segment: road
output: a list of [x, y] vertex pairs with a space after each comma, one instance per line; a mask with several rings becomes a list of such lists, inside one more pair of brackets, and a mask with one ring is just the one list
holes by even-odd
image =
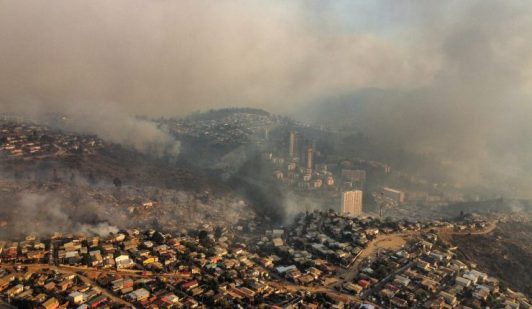
[[401, 274], [407, 269], [413, 266], [416, 262], [412, 261], [387, 276], [369, 289], [363, 292], [363, 295], [371, 295], [374, 291], [378, 291], [382, 286], [388, 282], [397, 275]]
[[344, 278], [333, 284], [333, 286], [337, 287], [341, 287], [344, 283], [348, 282], [352, 282], [356, 275], [358, 274], [361, 262], [365, 260], [366, 258], [375, 256], [379, 250], [385, 249], [386, 250], [399, 250], [406, 242], [406, 238], [410, 237], [415, 233], [399, 233], [395, 234], [380, 234], [373, 240], [368, 243], [367, 247], [362, 250], [358, 256], [355, 261], [345, 272], [339, 276]]
[[284, 289], [291, 292], [301, 291], [305, 292], [309, 292], [314, 294], [319, 293], [323, 293], [327, 295], [333, 299], [338, 301], [342, 301], [345, 303], [349, 302], [353, 302], [358, 304], [365, 303], [371, 303], [351, 294], [346, 294], [332, 289], [327, 287], [321, 286], [304, 286], [298, 285], [291, 283], [286, 282], [268, 281], [267, 283], [271, 286], [278, 289]]
[[[335, 288], [340, 288], [346, 282], [350, 282], [355, 278], [359, 271], [360, 263], [366, 258], [375, 255], [380, 249], [396, 250], [400, 249], [406, 242], [406, 238], [410, 237], [414, 234], [406, 232], [407, 233], [387, 234], [382, 234], [377, 236], [374, 240], [370, 241], [367, 247], [362, 250], [352, 266], [339, 276], [345, 278], [340, 280], [331, 286], [305, 286], [297, 285], [293, 283], [285, 281], [269, 281], [268, 284], [279, 289], [285, 289], [292, 292], [299, 291], [303, 291], [313, 293], [322, 293], [326, 294], [333, 299], [345, 302], [366, 303], [372, 304], [371, 303], [354, 295], [335, 290]], [[379, 307], [375, 304], [372, 305]], [[406, 269], [406, 267], [401, 269]]]
[[[379, 250], [383, 249], [390, 250], [398, 250], [405, 244], [407, 239], [424, 232], [422, 229], [421, 231], [412, 231], [390, 234], [381, 234], [368, 243], [367, 247], [362, 250], [352, 266], [340, 275], [343, 279], [339, 280], [331, 286], [303, 286], [294, 284], [286, 281], [281, 278], [277, 278], [278, 281], [268, 281], [267, 283], [276, 288], [285, 289], [292, 292], [299, 291], [304, 291], [312, 293], [324, 293], [333, 299], [346, 302], [365, 303], [369, 302], [351, 294], [347, 294], [336, 290], [334, 288], [340, 288], [345, 282], [352, 282], [359, 272], [360, 265], [366, 258], [375, 256]], [[105, 270], [86, 267], [60, 265], [58, 266], [46, 264], [24, 264], [0, 263], [1, 267], [12, 268], [16, 266], [24, 266], [34, 271], [41, 270], [46, 268], [69, 274], [77, 274], [82, 281], [86, 283], [99, 288], [105, 296], [117, 303], [134, 308], [132, 304], [114, 295], [109, 291], [101, 287], [96, 283], [87, 277], [79, 274], [79, 272], [127, 276], [141, 278], [153, 277], [180, 278], [186, 278], [182, 275], [169, 273], [163, 274], [145, 274], [141, 271], [115, 270]], [[437, 229], [437, 233], [441, 236], [461, 235], [479, 235], [491, 233], [496, 227], [496, 223], [491, 221], [485, 229], [474, 231], [463, 231], [457, 232], [449, 228], [441, 228]], [[376, 285], [363, 294], [366, 295], [389, 280], [391, 278], [412, 265], [411, 262], [385, 278]], [[432, 229], [427, 229], [427, 232]]]
[[40, 271], [44, 269], [49, 269], [57, 271], [66, 274], [75, 274], [85, 283], [98, 288], [102, 293], [104, 295], [110, 299], [114, 302], [134, 309], [134, 305], [118, 297], [113, 294], [108, 290], [100, 286], [95, 282], [83, 275], [78, 274], [75, 270], [67, 269], [65, 267], [48, 265], [49, 264], [0, 264], [1, 267], [8, 268], [13, 268], [17, 266], [21, 266], [26, 267], [30, 270], [34, 272]]
[[450, 243], [451, 241], [452, 236], [463, 235], [461, 236], [477, 235], [481, 235], [488, 234], [492, 232], [496, 229], [497, 226], [496, 222], [489, 222], [487, 226], [483, 229], [482, 230], [464, 231], [455, 231], [451, 228], [441, 228], [437, 230], [438, 237], [445, 241]]
[[452, 235], [479, 235], [488, 234], [495, 230], [495, 229], [497, 226], [495, 222], [490, 222], [487, 227], [481, 230], [475, 231], [469, 231], [451, 232]]
[[[334, 287], [340, 287], [347, 282], [352, 282], [357, 275], [358, 274], [361, 262], [370, 257], [374, 257], [379, 250], [398, 250], [405, 244], [407, 239], [420, 234], [427, 232], [432, 229], [426, 229], [428, 230], [414, 231], [409, 231], [391, 234], [380, 234], [373, 240], [368, 243], [367, 247], [363, 249], [353, 264], [343, 273], [338, 276], [344, 278], [331, 285]], [[438, 235], [442, 236], [443, 235], [447, 236], [454, 235], [479, 235], [491, 233], [496, 227], [496, 222], [490, 222], [485, 229], [474, 231], [463, 231], [457, 232], [450, 228], [442, 228], [438, 229]]]

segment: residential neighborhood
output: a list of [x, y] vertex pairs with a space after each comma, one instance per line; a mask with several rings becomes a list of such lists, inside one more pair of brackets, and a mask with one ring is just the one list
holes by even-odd
[[530, 300], [524, 295], [504, 287], [497, 279], [477, 269], [474, 263], [461, 260], [456, 248], [440, 241], [438, 234], [442, 231], [460, 233], [483, 232], [494, 224], [481, 219], [465, 222], [384, 222], [374, 218], [339, 215], [334, 212], [317, 211], [303, 214], [288, 227], [262, 230], [253, 222], [236, 226], [232, 229], [207, 225], [199, 230], [190, 230], [185, 233], [167, 233], [153, 229], [147, 230], [129, 229], [103, 236], [57, 233], [45, 239], [31, 234], [21, 241], [0, 241], [0, 291], [3, 300], [17, 306], [26, 305], [53, 308], [63, 307], [82, 308], [137, 306], [153, 308], [192, 308], [233, 306], [275, 308], [311, 308], [326, 304], [332, 308], [416, 308], [529, 308]]

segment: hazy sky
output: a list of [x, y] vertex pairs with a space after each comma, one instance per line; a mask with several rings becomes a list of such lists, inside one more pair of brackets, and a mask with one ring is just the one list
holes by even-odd
[[318, 96], [365, 87], [408, 87], [426, 83], [438, 70], [441, 56], [434, 52], [436, 45], [423, 43], [423, 32], [415, 26], [433, 8], [408, 2], [399, 7], [394, 1], [386, 2], [365, 1], [352, 3], [347, 1], [330, 2], [318, 1], [162, 1], [70, 1], [1, 1], [0, 6], [0, 91], [1, 104], [20, 106], [32, 104], [73, 109], [79, 104], [102, 103], [116, 105], [127, 111], [157, 115], [178, 114], [212, 106], [251, 105], [274, 109], [291, 104], [300, 104]]
[[[18, 1], [0, 0], [0, 104], [7, 106], [44, 106], [46, 110], [55, 109], [77, 110], [79, 104], [113, 105], [115, 110], [154, 115], [181, 114], [195, 110], [227, 105], [258, 106], [272, 110], [304, 103], [322, 96], [369, 87], [409, 89], [429, 84], [436, 78], [470, 65], [452, 57], [467, 48], [476, 52], [475, 61], [483, 61], [482, 48], [496, 48], [497, 55], [510, 65], [520, 64], [524, 76], [514, 77], [530, 86], [531, 60], [522, 45], [527, 44], [531, 33], [529, 19], [532, 5], [527, 1], [301, 1], [209, 1], [203, 0], [157, 1], [70, 1]], [[493, 31], [495, 36], [509, 38], [486, 43], [492, 34], [485, 31]], [[457, 33], [468, 41], [451, 41]]]

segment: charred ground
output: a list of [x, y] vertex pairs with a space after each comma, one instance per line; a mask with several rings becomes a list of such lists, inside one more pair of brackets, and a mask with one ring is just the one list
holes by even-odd
[[102, 223], [119, 227], [135, 226], [155, 227], [163, 229], [178, 229], [211, 222], [232, 223], [240, 216], [252, 215], [247, 205], [225, 182], [221, 181], [218, 172], [193, 166], [175, 157], [158, 157], [149, 153], [141, 153], [131, 148], [107, 142], [99, 138], [58, 131], [32, 124], [8, 124], [2, 132], [4, 146], [0, 155], [2, 189], [0, 193], [1, 211], [0, 234], [9, 235], [35, 232], [72, 231], [86, 230]]
[[525, 292], [529, 297], [532, 296], [532, 274], [529, 269], [532, 269], [532, 249], [529, 244], [532, 238], [532, 224], [529, 222], [513, 222], [499, 223], [495, 231], [489, 234], [483, 235], [457, 235], [453, 236], [452, 241], [459, 246], [461, 250], [468, 259], [477, 263], [480, 268], [500, 278], [509, 287], [513, 289]]

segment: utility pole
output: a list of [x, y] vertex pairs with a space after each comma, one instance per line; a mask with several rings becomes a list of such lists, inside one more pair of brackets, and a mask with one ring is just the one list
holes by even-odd
[[382, 219], [382, 212], [384, 201], [384, 197], [383, 199], [384, 194], [381, 190], [380, 196], [379, 209], [379, 218]]

